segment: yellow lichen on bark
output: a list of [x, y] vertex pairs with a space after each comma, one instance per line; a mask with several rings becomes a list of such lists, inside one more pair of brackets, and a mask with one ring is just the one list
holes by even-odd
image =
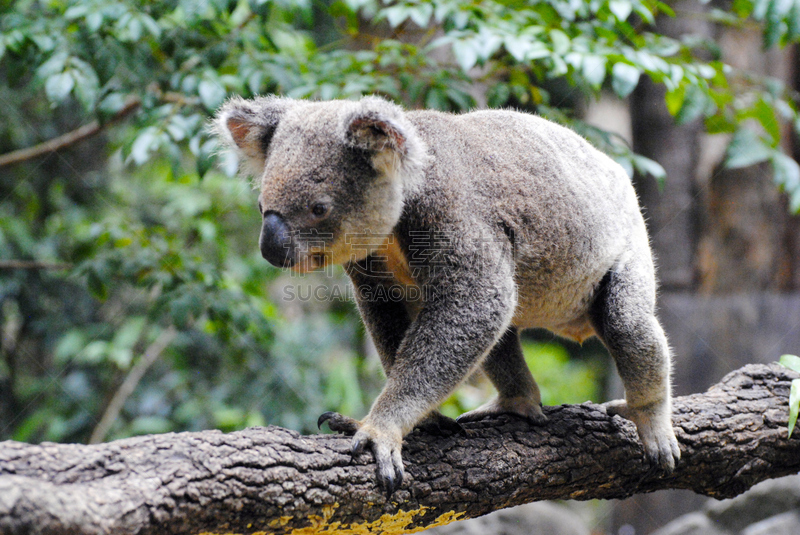
[[394, 514], [384, 514], [377, 520], [360, 524], [342, 524], [338, 522], [319, 522], [320, 517], [311, 517], [312, 525], [291, 531], [289, 535], [373, 535], [379, 533], [383, 535], [400, 535], [408, 533], [413, 533], [436, 526], [445, 525], [460, 519], [465, 513], [456, 513], [451, 511], [439, 516], [433, 523], [420, 527], [409, 529], [408, 527], [418, 515], [424, 514], [428, 507], [423, 506], [418, 509], [406, 511], [400, 511]]
[[[289, 535], [372, 535], [376, 534], [389, 535], [398, 535], [418, 532], [436, 526], [445, 525], [462, 518], [465, 514], [451, 511], [441, 515], [433, 522], [424, 526], [410, 529], [408, 527], [418, 515], [424, 514], [428, 507], [423, 506], [418, 509], [406, 511], [400, 511], [394, 514], [384, 514], [378, 520], [357, 524], [343, 524], [339, 522], [329, 522], [339, 504], [323, 507], [323, 515], [313, 515], [308, 518], [312, 525], [292, 530]], [[287, 523], [287, 517], [283, 517], [279, 520], [273, 520], [270, 527], [274, 529]], [[238, 533], [218, 533], [204, 532], [198, 535], [245, 535]], [[271, 535], [278, 532], [274, 531], [259, 531], [247, 535]]]

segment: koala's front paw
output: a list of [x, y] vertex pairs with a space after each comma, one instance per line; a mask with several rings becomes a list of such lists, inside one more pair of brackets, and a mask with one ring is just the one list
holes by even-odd
[[401, 486], [404, 476], [404, 471], [401, 454], [402, 442], [402, 433], [399, 428], [394, 429], [389, 426], [380, 426], [370, 423], [366, 420], [362, 422], [335, 412], [326, 412], [318, 418], [318, 428], [327, 421], [331, 430], [347, 435], [353, 435], [351, 451], [354, 456], [363, 452], [367, 445], [371, 445], [378, 469], [378, 477], [379, 483], [389, 497]]
[[404, 470], [401, 453], [402, 443], [402, 433], [399, 428], [395, 428], [388, 426], [379, 426], [371, 424], [365, 421], [354, 435], [351, 450], [354, 455], [360, 454], [370, 444], [377, 464], [379, 482], [389, 498], [401, 485], [404, 477]]
[[672, 473], [681, 455], [678, 443], [671, 424], [670, 414], [667, 402], [661, 402], [640, 408], [632, 408], [623, 400], [617, 400], [603, 404], [610, 415], [619, 415], [634, 422], [649, 461], [663, 470], [667, 474]]
[[476, 421], [490, 416], [494, 416], [502, 414], [515, 414], [527, 419], [531, 422], [537, 425], [544, 424], [547, 420], [540, 404], [528, 398], [519, 397], [509, 398], [499, 397], [491, 401], [474, 410], [461, 415], [456, 420], [460, 423]]

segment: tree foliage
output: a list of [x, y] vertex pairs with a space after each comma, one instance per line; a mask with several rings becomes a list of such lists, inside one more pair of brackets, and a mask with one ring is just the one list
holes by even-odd
[[[176, 336], [138, 385], [106, 437], [176, 429], [237, 428], [267, 421], [307, 431], [323, 409], [359, 413], [376, 390], [376, 362], [363, 356], [364, 334], [347, 302], [282, 301], [276, 272], [265, 268], [254, 245], [259, 220], [247, 183], [229, 180], [238, 162], [220, 153], [206, 129], [208, 117], [227, 96], [275, 93], [315, 99], [351, 98], [375, 92], [408, 106], [460, 111], [483, 105], [519, 107], [570, 125], [629, 169], [664, 178], [659, 164], [634, 153], [621, 138], [580, 121], [580, 102], [607, 90], [625, 99], [645, 76], [666, 87], [666, 104], [679, 123], [703, 119], [709, 132], [732, 135], [726, 164], [733, 167], [771, 161], [777, 184], [790, 194], [792, 210], [800, 210], [800, 167], [780, 150], [785, 125], [800, 129], [796, 94], [780, 80], [760, 78], [728, 67], [719, 47], [690, 35], [675, 40], [657, 32], [656, 18], [675, 16], [668, 4], [652, 0], [432, 1], [339, 0], [313, 3], [308, 0], [20, 0], [0, 5], [0, 151], [7, 156], [0, 171], [0, 259], [39, 261], [41, 268], [0, 270], [0, 317], [4, 334], [0, 367], [0, 435], [22, 440], [86, 440], [124, 381], [159, 337], [174, 330]], [[800, 8], [795, 0], [736, 0], [707, 12], [711, 20], [730, 26], [761, 25], [765, 48], [795, 42], [800, 34]], [[32, 159], [13, 153], [93, 124], [98, 135], [76, 144], [64, 143], [54, 155]], [[588, 384], [596, 374], [591, 365], [576, 372]], [[342, 283], [340, 273], [325, 284]], [[552, 362], [563, 362], [556, 347]]]

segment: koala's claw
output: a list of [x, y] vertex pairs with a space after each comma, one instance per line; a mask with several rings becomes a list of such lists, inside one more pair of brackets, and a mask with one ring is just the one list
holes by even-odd
[[321, 430], [322, 424], [333, 417], [336, 413], [331, 411], [329, 411], [320, 415], [317, 422], [318, 429]]
[[366, 446], [369, 442], [369, 438], [362, 436], [355, 436], [351, 444], [351, 455], [355, 456], [360, 454], [364, 451]]
[[368, 419], [363, 422], [331, 411], [323, 413], [318, 420], [318, 427], [327, 422], [330, 429], [336, 432], [353, 436], [350, 450], [353, 457], [360, 455], [370, 444], [378, 469], [378, 483], [385, 492], [388, 499], [402, 484], [404, 477], [404, 470], [401, 453], [402, 443], [402, 434], [398, 431], [386, 430], [367, 423]]
[[624, 400], [618, 400], [605, 403], [604, 405], [608, 414], [621, 416], [634, 422], [645, 451], [645, 455], [652, 467], [650, 471], [654, 472], [659, 470], [668, 475], [672, 473], [681, 456], [680, 449], [672, 427], [667, 404], [659, 403], [642, 408], [630, 408]]
[[[404, 479], [404, 469], [399, 448], [384, 455], [378, 453], [378, 447], [373, 446], [378, 464], [379, 481], [386, 494], [387, 500], [391, 497], [393, 493], [401, 487]], [[378, 460], [379, 455], [385, 456], [382, 460]]]
[[354, 456], [363, 452], [368, 444], [370, 444], [377, 466], [379, 484], [385, 492], [388, 500], [395, 491], [401, 487], [404, 477], [404, 470], [401, 453], [402, 443], [402, 433], [377, 428], [371, 425], [363, 425], [354, 436], [351, 451]]
[[322, 413], [318, 419], [318, 429], [321, 429], [323, 423], [327, 422], [330, 429], [335, 432], [347, 435], [353, 435], [357, 432], [361, 425], [359, 421], [332, 411]]
[[680, 449], [675, 435], [671, 432], [669, 436], [663, 436], [652, 438], [645, 445], [648, 459], [652, 465], [658, 468], [666, 475], [672, 474], [681, 456]]

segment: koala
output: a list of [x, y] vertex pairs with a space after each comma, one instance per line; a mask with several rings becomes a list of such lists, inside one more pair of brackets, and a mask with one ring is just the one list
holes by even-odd
[[401, 454], [403, 437], [420, 424], [456, 425], [439, 413], [436, 407], [479, 367], [496, 387], [498, 397], [458, 418], [459, 424], [505, 413], [516, 414], [540, 426], [546, 422], [537, 385], [524, 360], [519, 339], [520, 329], [543, 328], [579, 342], [596, 334], [612, 354], [625, 388], [625, 399], [605, 404], [608, 412], [634, 421], [647, 458], [658, 468], [669, 474], [681, 456], [671, 422], [670, 348], [655, 314], [656, 282], [647, 232], [630, 179], [620, 166], [569, 129], [533, 115], [513, 111], [485, 110], [456, 115], [433, 111], [408, 111], [377, 96], [354, 101], [316, 102], [275, 97], [231, 98], [217, 113], [213, 127], [223, 143], [236, 151], [259, 191], [258, 205], [263, 218], [259, 242], [262, 256], [273, 265], [303, 272], [341, 263], [353, 282], [358, 309], [376, 346], [387, 378], [383, 389], [362, 421], [336, 413], [322, 414], [319, 423], [351, 436], [354, 456], [370, 446], [377, 464], [378, 480], [389, 495], [402, 484], [404, 469]]

